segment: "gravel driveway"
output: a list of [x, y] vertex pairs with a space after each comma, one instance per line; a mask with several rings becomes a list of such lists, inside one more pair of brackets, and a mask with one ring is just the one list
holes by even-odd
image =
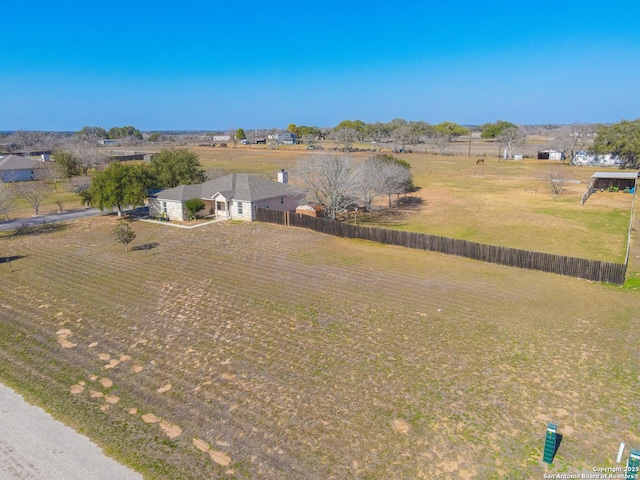
[[142, 480], [142, 476], [123, 466], [107, 456], [91, 441], [63, 424], [55, 420], [41, 409], [25, 402], [23, 398], [4, 385], [0, 384], [0, 480], [11, 480]]

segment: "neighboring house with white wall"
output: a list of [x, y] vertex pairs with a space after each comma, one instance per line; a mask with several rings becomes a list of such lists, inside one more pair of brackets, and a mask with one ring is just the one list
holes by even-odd
[[154, 217], [164, 217], [169, 220], [184, 221], [188, 218], [188, 212], [185, 205], [188, 200], [198, 197], [205, 204], [205, 208], [198, 212], [198, 216], [209, 216], [221, 219], [235, 219], [251, 221], [255, 219], [255, 211], [256, 207], [287, 211], [295, 211], [296, 207], [305, 201], [306, 194], [300, 190], [286, 183], [286, 175], [282, 171], [279, 175], [280, 183], [257, 176], [243, 173], [233, 173], [201, 184], [189, 185], [184, 185], [161, 191], [149, 198], [149, 216]]
[[3, 182], [12, 182], [33, 180], [34, 169], [37, 161], [30, 158], [14, 155], [9, 155], [5, 156], [0, 156], [0, 180]]

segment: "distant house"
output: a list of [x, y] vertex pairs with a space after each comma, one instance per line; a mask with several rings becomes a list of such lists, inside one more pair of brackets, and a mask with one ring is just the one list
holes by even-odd
[[6, 156], [0, 156], [0, 180], [3, 182], [7, 182], [28, 181], [33, 179], [33, 170], [37, 162], [37, 161], [30, 158], [14, 155], [10, 155]]
[[255, 220], [255, 211], [256, 207], [287, 211], [294, 211], [298, 205], [304, 201], [306, 195], [296, 188], [286, 183], [278, 182], [253, 175], [241, 173], [233, 173], [201, 184], [189, 185], [184, 185], [161, 191], [149, 198], [149, 214], [153, 217], [165, 217], [170, 220], [184, 221], [188, 218], [188, 214], [185, 203], [192, 198], [200, 198], [205, 205], [204, 209], [198, 212], [198, 216], [209, 216], [219, 219], [235, 219], [251, 221]]
[[558, 150], [550, 149], [544, 149], [546, 150], [541, 150], [537, 152], [537, 156], [538, 160], [551, 160], [560, 161], [564, 159], [564, 152]]
[[297, 140], [296, 134], [288, 131], [280, 131], [280, 132], [269, 134], [268, 137], [269, 140], [275, 140], [279, 144], [285, 144], [292, 145], [296, 144]]
[[118, 140], [116, 139], [103, 139], [99, 140], [99, 142], [100, 145], [114, 145], [118, 144]]

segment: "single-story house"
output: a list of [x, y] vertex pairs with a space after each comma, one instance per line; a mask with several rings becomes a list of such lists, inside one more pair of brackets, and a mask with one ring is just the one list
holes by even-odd
[[638, 172], [597, 172], [592, 175], [592, 185], [595, 190], [608, 190], [610, 187], [615, 188], [621, 191], [627, 188], [631, 189], [635, 187], [638, 176]]
[[541, 150], [537, 152], [537, 156], [538, 160], [553, 160], [560, 161], [564, 159], [564, 152], [558, 150], [550, 149], [544, 149], [546, 150]]
[[[256, 207], [287, 211], [295, 211], [296, 207], [305, 201], [306, 194], [297, 188], [286, 183], [278, 182], [257, 176], [244, 173], [234, 173], [199, 184], [189, 185], [183, 185], [158, 192], [149, 198], [149, 216], [154, 217], [164, 217], [170, 220], [185, 221], [188, 217], [188, 213], [185, 203], [189, 200], [195, 198], [201, 199], [205, 205], [204, 209], [197, 213], [198, 216], [209, 216], [221, 219], [235, 219], [251, 221], [255, 220], [255, 213]], [[280, 177], [286, 179], [285, 174]]]
[[0, 156], [0, 181], [5, 182], [28, 181], [33, 179], [33, 171], [37, 161], [27, 157], [25, 157], [14, 155], [8, 155], [6, 156]]

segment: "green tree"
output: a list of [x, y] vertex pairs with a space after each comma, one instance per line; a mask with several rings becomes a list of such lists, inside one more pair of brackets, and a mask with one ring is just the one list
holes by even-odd
[[188, 213], [188, 220], [195, 220], [198, 211], [202, 210], [205, 206], [204, 202], [198, 198], [193, 198], [186, 201], [185, 203]]
[[80, 175], [81, 171], [81, 166], [80, 162], [73, 153], [66, 151], [57, 151], [52, 154], [52, 158], [58, 167], [63, 173], [64, 177], [69, 179], [74, 176]]
[[128, 251], [128, 245], [135, 239], [136, 235], [134, 231], [130, 227], [127, 223], [123, 222], [119, 222], [117, 226], [113, 229], [112, 234], [115, 241], [124, 245], [126, 253]]
[[343, 120], [333, 129], [336, 131], [344, 129], [353, 129], [359, 133], [363, 133], [366, 123], [360, 120]]
[[640, 159], [640, 118], [633, 121], [624, 120], [620, 122], [607, 126], [601, 127], [594, 141], [593, 148], [594, 152], [599, 153], [610, 153], [620, 157], [623, 161], [622, 168], [636, 167], [639, 163]]
[[235, 138], [238, 140], [244, 140], [247, 138], [244, 129], [240, 128], [238, 128], [235, 133]]
[[288, 131], [297, 135], [299, 134], [299, 131], [297, 125], [292, 123], [288, 125], [287, 130]]
[[378, 121], [374, 123], [369, 123], [365, 125], [363, 132], [364, 136], [376, 142], [381, 142], [385, 138], [389, 136], [391, 131], [391, 127], [387, 124]]
[[458, 137], [469, 133], [468, 129], [454, 122], [443, 122], [432, 127], [432, 140], [437, 147], [440, 154], [444, 153], [445, 148]]
[[196, 154], [186, 149], [164, 149], [159, 153], [153, 156], [149, 166], [158, 188], [171, 188], [182, 185], [201, 183], [207, 180], [206, 172], [202, 167]]
[[486, 123], [481, 126], [481, 138], [486, 139], [492, 139], [496, 138], [502, 134], [506, 129], [513, 128], [518, 129], [516, 125], [510, 122], [498, 120], [494, 123]]
[[152, 142], [156, 142], [162, 139], [162, 135], [160, 133], [156, 132], [152, 133], [151, 133], [148, 138], [148, 141]]
[[297, 132], [299, 137], [302, 137], [306, 135], [311, 135], [317, 139], [319, 139], [323, 136], [322, 132], [318, 127], [312, 126], [297, 126]]
[[104, 128], [96, 126], [91, 127], [89, 126], [84, 126], [81, 130], [75, 133], [76, 136], [83, 139], [90, 140], [106, 139], [109, 138], [107, 131]]
[[128, 205], [135, 206], [143, 206], [149, 189], [152, 185], [153, 178], [149, 170], [145, 165], [137, 164], [126, 164], [119, 162], [113, 162], [107, 166], [105, 170], [94, 174], [90, 186], [87, 190], [80, 192], [84, 204], [88, 204], [103, 210], [116, 207], [118, 211], [118, 217], [122, 215], [123, 207]]
[[121, 127], [115, 127], [111, 128], [108, 132], [108, 139], [114, 139], [132, 137], [138, 139], [143, 139], [142, 133], [139, 130], [132, 126], [125, 126]]

